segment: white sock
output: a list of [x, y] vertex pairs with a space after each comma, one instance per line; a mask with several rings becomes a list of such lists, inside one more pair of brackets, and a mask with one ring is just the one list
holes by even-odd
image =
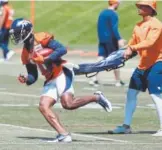
[[129, 125], [131, 124], [132, 120], [133, 114], [136, 108], [137, 98], [137, 94], [138, 96], [139, 91], [132, 89], [128, 89], [127, 96], [126, 104], [125, 109], [125, 113], [124, 124]]
[[93, 78], [92, 76], [92, 80], [95, 81], [93, 82], [98, 81], [97, 75], [96, 74]]
[[155, 104], [158, 115], [160, 123], [160, 129], [162, 129], [162, 96], [159, 94], [150, 94]]

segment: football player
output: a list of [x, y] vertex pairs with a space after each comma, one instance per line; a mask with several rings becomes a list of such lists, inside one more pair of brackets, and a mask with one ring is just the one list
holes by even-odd
[[72, 140], [71, 136], [66, 130], [60, 122], [58, 117], [56, 113], [52, 111], [52, 106], [60, 99], [61, 105], [62, 103], [63, 108], [70, 110], [76, 109], [85, 105], [92, 102], [95, 102], [102, 106], [106, 111], [110, 112], [112, 109], [111, 104], [105, 96], [99, 91], [94, 93], [94, 95], [87, 96], [81, 97], [74, 97], [73, 80], [74, 76], [73, 71], [63, 66], [64, 61], [60, 58], [67, 53], [67, 49], [61, 43], [54, 39], [53, 35], [45, 32], [37, 33], [33, 34], [33, 27], [31, 22], [22, 18], [20, 18], [13, 21], [10, 32], [11, 40], [16, 44], [24, 43], [24, 45], [21, 57], [22, 62], [25, 66], [27, 70], [27, 76], [21, 75], [18, 77], [19, 81], [27, 85], [32, 85], [37, 80], [38, 76], [37, 68], [39, 68], [41, 72], [45, 77], [45, 81], [42, 93], [40, 98], [39, 109], [42, 114], [50, 125], [58, 132], [58, 136], [51, 142], [71, 142]]

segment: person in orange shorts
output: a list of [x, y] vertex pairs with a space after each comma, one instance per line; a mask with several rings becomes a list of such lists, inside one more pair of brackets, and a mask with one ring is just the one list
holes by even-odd
[[147, 88], [148, 90], [150, 95], [156, 107], [160, 123], [160, 130], [156, 132], [158, 133], [153, 134], [153, 136], [162, 136], [162, 80], [162, 43], [161, 45], [162, 37], [162, 23], [155, 17], [157, 14], [156, 5], [156, 1], [147, 1], [141, 0], [136, 3], [138, 10], [139, 15], [142, 16], [142, 21], [136, 24], [135, 28], [134, 29], [132, 37], [124, 54], [124, 56], [126, 59], [130, 57], [134, 51], [138, 53], [140, 57], [140, 61], [138, 66], [135, 70], [130, 80], [129, 88], [127, 94], [127, 99], [125, 109], [125, 114], [124, 123], [122, 126], [118, 126], [115, 130], [111, 131], [108, 132], [110, 133], [117, 134], [122, 133], [124, 134], [131, 133], [131, 127], [130, 127], [132, 120], [133, 114], [136, 108], [137, 98], [138, 95], [140, 91], [145, 92]]

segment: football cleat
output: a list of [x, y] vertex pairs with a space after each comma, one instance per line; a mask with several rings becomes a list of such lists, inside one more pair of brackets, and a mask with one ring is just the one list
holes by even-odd
[[58, 143], [59, 142], [63, 142], [67, 143], [72, 142], [72, 138], [70, 134], [65, 135], [59, 134], [58, 134], [55, 139], [48, 141], [49, 142]]
[[123, 126], [117, 126], [116, 129], [112, 130], [113, 131], [108, 131], [109, 134], [128, 134], [132, 133], [131, 128], [126, 128]]
[[110, 112], [112, 111], [112, 106], [110, 101], [105, 97], [101, 91], [98, 91], [93, 94], [100, 96], [99, 97], [99, 98], [97, 102], [98, 104], [102, 106], [105, 110], [105, 111]]

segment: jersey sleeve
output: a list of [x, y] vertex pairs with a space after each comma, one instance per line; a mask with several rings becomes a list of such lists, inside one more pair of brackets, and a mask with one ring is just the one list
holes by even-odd
[[120, 40], [121, 38], [118, 27], [119, 21], [118, 17], [116, 13], [113, 13], [115, 14], [111, 16], [111, 19], [113, 30], [114, 35], [117, 40]]
[[49, 56], [45, 61], [45, 63], [54, 62], [61, 58], [61, 57], [67, 53], [67, 50], [65, 46], [64, 46], [59, 42], [55, 40], [51, 40], [48, 45], [48, 48], [50, 48], [54, 50], [53, 53], [49, 55]]

